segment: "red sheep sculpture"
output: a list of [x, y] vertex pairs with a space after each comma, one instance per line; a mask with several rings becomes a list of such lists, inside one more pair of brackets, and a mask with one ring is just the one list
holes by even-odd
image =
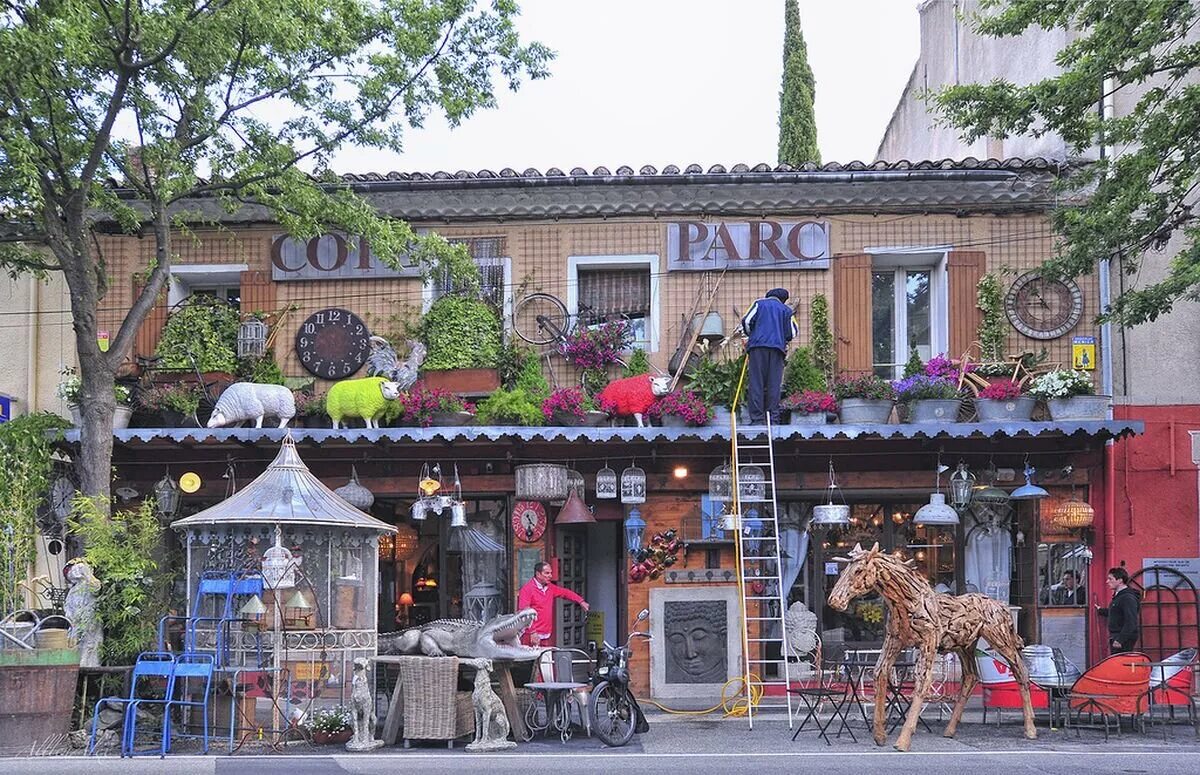
[[636, 420], [638, 427], [645, 427], [643, 417], [657, 398], [668, 393], [670, 388], [670, 377], [664, 376], [653, 377], [647, 374], [643, 374], [616, 380], [608, 384], [597, 396], [597, 400], [602, 410], [619, 417], [633, 416]]

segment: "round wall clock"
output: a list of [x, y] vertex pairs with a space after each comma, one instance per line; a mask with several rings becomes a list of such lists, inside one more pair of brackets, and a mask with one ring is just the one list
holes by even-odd
[[359, 317], [345, 309], [328, 308], [310, 315], [301, 325], [296, 335], [295, 350], [302, 366], [313, 375], [330, 380], [346, 378], [357, 372], [365, 362], [369, 349], [369, 331], [366, 325]]
[[1045, 280], [1036, 270], [1022, 275], [1014, 281], [1005, 298], [1005, 310], [1012, 325], [1023, 334], [1034, 339], [1046, 340], [1058, 338], [1074, 328], [1080, 321], [1083, 311], [1083, 297], [1079, 286], [1072, 280]]
[[547, 523], [547, 513], [543, 504], [536, 501], [518, 501], [513, 508], [512, 523], [515, 537], [530, 544], [540, 539], [544, 533]]

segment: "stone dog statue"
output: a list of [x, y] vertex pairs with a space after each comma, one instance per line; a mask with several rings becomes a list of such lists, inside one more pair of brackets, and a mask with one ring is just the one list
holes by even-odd
[[93, 574], [91, 567], [85, 561], [77, 560], [69, 565], [66, 572], [69, 588], [64, 604], [64, 613], [71, 623], [70, 636], [78, 645], [81, 667], [100, 667], [100, 651], [103, 640], [102, 624], [97, 612], [97, 594], [101, 587], [101, 583]]
[[491, 685], [492, 660], [479, 658], [459, 660], [461, 664], [470, 665], [476, 669], [472, 697], [475, 719], [475, 740], [466, 746], [466, 751], [479, 752], [505, 750], [517, 747], [516, 743], [507, 739], [510, 732], [510, 724], [503, 704]]
[[384, 741], [373, 738], [376, 721], [373, 698], [367, 675], [368, 660], [362, 656], [354, 659], [351, 697], [352, 725], [353, 734], [351, 740], [345, 744], [346, 751], [357, 752], [371, 751], [383, 747]]

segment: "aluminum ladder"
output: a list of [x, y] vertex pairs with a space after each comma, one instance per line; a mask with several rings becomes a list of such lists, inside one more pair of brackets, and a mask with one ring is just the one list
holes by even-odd
[[[789, 730], [793, 726], [794, 714], [786, 649], [787, 637], [785, 616], [787, 590], [782, 589], [773, 431], [769, 416], [766, 425], [743, 430], [738, 430], [736, 405], [731, 413], [732, 481], [732, 513], [729, 521], [735, 536], [735, 558], [740, 603], [744, 693], [749, 724], [752, 730], [756, 708], [752, 694], [761, 689], [758, 707], [787, 708]], [[767, 673], [769, 666], [776, 666], [773, 676]], [[772, 646], [778, 646], [778, 657], [773, 656]]]

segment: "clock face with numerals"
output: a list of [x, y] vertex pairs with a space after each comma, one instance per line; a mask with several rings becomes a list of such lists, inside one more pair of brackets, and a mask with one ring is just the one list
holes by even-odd
[[347, 378], [357, 372], [365, 362], [369, 349], [369, 330], [361, 319], [347, 310], [338, 308], [328, 308], [312, 314], [301, 325], [296, 335], [295, 350], [302, 366], [315, 376], [332, 380]]
[[1079, 286], [1072, 280], [1046, 280], [1035, 271], [1020, 276], [1012, 284], [1005, 299], [1005, 310], [1012, 325], [1023, 334], [1034, 339], [1047, 340], [1057, 338], [1064, 335], [1079, 323], [1083, 312], [1083, 297]]
[[521, 540], [530, 543], [540, 539], [544, 533], [547, 523], [547, 514], [544, 505], [536, 501], [518, 501], [513, 508], [512, 523], [515, 537]]

